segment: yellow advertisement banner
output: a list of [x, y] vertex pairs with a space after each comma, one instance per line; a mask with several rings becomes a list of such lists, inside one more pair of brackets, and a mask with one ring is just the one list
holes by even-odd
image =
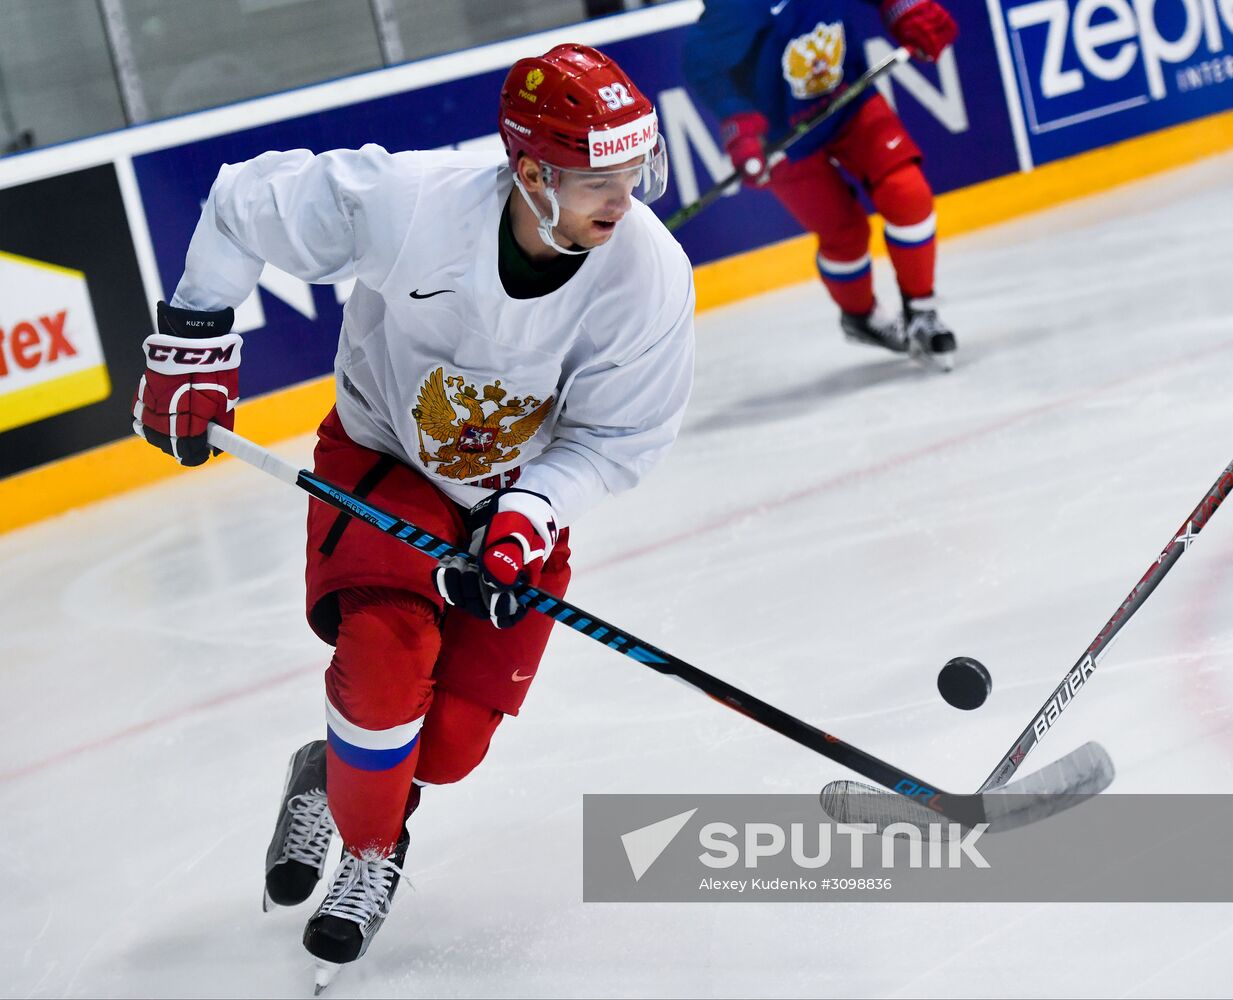
[[0, 432], [44, 419], [48, 417], [106, 399], [110, 393], [110, 381], [105, 364], [97, 366], [0, 395]]

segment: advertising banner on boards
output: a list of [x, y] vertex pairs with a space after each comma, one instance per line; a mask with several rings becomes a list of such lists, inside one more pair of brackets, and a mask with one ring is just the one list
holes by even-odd
[[1149, 0], [997, 0], [990, 6], [1001, 15], [995, 29], [1004, 34], [1020, 97], [1033, 162], [1040, 164], [1233, 108], [1233, 5], [1226, 0], [1188, 0], [1161, 4]]
[[[499, 156], [496, 122], [497, 97], [507, 67], [487, 72], [142, 155], [134, 160], [163, 285], [168, 295], [174, 290], [200, 209], [220, 165], [246, 160], [268, 150], [354, 148], [373, 141], [392, 150], [488, 145]], [[937, 191], [951, 190], [1016, 170], [1017, 161], [988, 18], [981, 0], [957, 0], [952, 5], [965, 27], [957, 46], [936, 65], [914, 63], [898, 68], [885, 91], [926, 153], [928, 174]], [[247, 335], [241, 393], [247, 398], [331, 371], [346, 287], [315, 287], [267, 266], [257, 293], [238, 310], [237, 329]], [[669, 191], [654, 207], [664, 217], [696, 197], [731, 170], [718, 136], [718, 123], [695, 99], [684, 80], [681, 57], [687, 26], [602, 46], [656, 103], [671, 162]], [[680, 230], [678, 236], [695, 266], [801, 233], [800, 228], [768, 193], [740, 191], [714, 205]], [[892, 50], [889, 39], [874, 36], [866, 47], [871, 61]], [[857, 6], [871, 36], [879, 31], [876, 9]]]
[[0, 190], [0, 478], [131, 434], [131, 402], [143, 366], [140, 344], [149, 331], [150, 316], [114, 167], [111, 163]]

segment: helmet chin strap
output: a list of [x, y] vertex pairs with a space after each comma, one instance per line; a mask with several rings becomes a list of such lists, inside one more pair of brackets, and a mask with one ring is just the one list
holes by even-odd
[[553, 231], [559, 221], [559, 204], [551, 187], [545, 186], [545, 195], [552, 209], [551, 217], [544, 215], [524, 186], [518, 174], [513, 172], [513, 182], [532, 211], [538, 221], [537, 232], [544, 244], [559, 253], [571, 255], [578, 255], [589, 253], [589, 249], [570, 249], [559, 244], [554, 237]]

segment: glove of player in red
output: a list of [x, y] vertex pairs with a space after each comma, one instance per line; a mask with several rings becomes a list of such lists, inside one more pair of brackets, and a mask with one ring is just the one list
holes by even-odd
[[497, 628], [510, 628], [525, 616], [528, 609], [518, 601], [515, 591], [520, 585], [537, 586], [545, 562], [558, 536], [554, 513], [547, 499], [539, 494], [515, 487], [498, 490], [474, 506], [466, 517], [471, 530], [470, 561], [460, 557], [444, 560], [434, 572], [434, 583], [446, 602], [480, 618], [486, 618]]
[[882, 0], [881, 11], [884, 21], [895, 40], [921, 57], [934, 62], [945, 48], [954, 42], [958, 33], [957, 24], [947, 10], [934, 0]]
[[730, 116], [721, 123], [721, 137], [734, 168], [741, 173], [743, 184], [752, 187], [761, 187], [767, 183], [769, 175], [765, 150], [765, 141], [769, 126], [767, 119], [758, 111], [743, 111]]
[[186, 466], [198, 466], [212, 455], [206, 439], [207, 424], [212, 421], [232, 430], [234, 423], [234, 407], [238, 398], [238, 370], [241, 358], [242, 337], [230, 332], [234, 319], [234, 310], [200, 311], [174, 308], [160, 301], [157, 306], [157, 331], [144, 341], [146, 369], [135, 396], [133, 410], [133, 431]]

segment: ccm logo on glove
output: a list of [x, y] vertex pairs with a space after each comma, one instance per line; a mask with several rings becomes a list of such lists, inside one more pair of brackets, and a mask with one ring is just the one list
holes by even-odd
[[521, 563], [499, 549], [495, 549], [491, 552], [490, 556], [505, 563], [513, 570], [515, 575], [523, 568]]
[[230, 430], [234, 424], [234, 408], [238, 399], [238, 370], [241, 358], [242, 337], [230, 332], [234, 317], [233, 310], [201, 311], [173, 308], [159, 301], [157, 311], [157, 330], [143, 342], [146, 368], [133, 402], [133, 431], [186, 466], [202, 465], [212, 453], [205, 437], [212, 421]]
[[230, 343], [223, 347], [202, 348], [198, 347], [188, 347], [147, 341], [147, 358], [153, 362], [171, 362], [179, 365], [202, 366], [231, 361], [239, 343]]

